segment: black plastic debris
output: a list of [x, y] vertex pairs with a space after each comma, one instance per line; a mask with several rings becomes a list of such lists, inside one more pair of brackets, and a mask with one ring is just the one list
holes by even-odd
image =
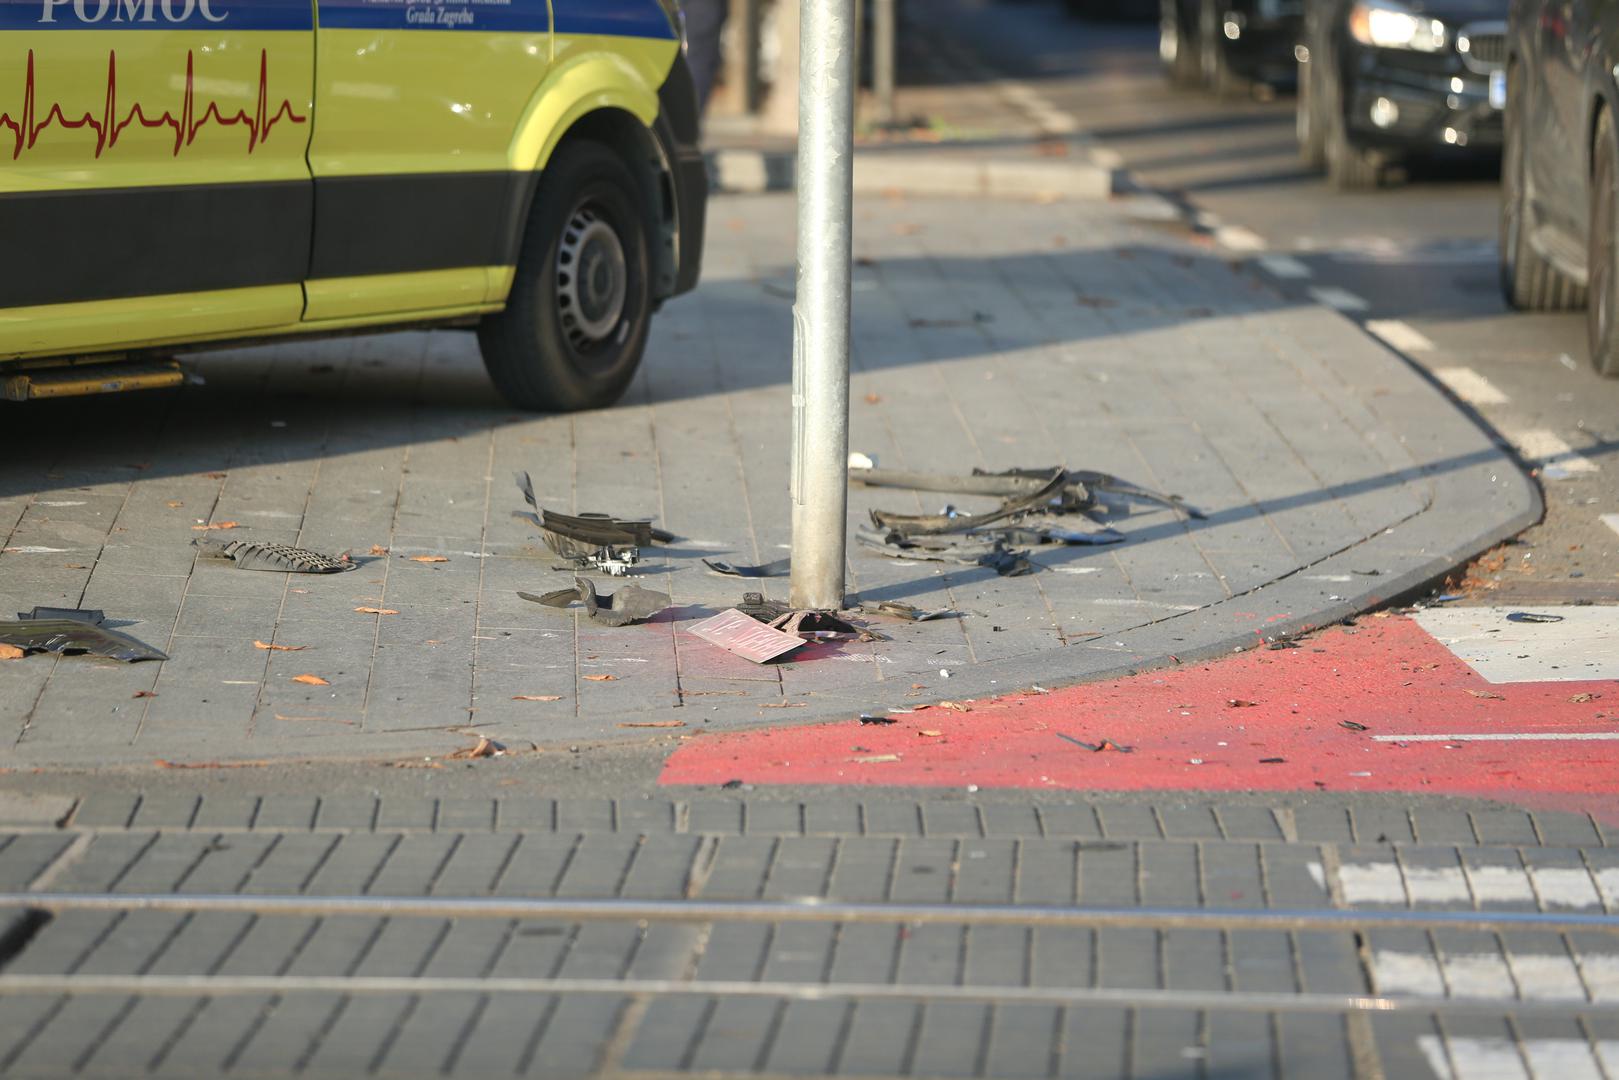
[[901, 529], [912, 536], [921, 531], [947, 532], [978, 527], [1000, 520], [1021, 518], [1033, 512], [1060, 514], [1089, 511], [1097, 507], [1097, 491], [1160, 505], [1188, 518], [1203, 519], [1207, 516], [1177, 495], [1160, 493], [1106, 473], [1053, 467], [1040, 469], [1015, 469], [992, 473], [977, 468], [968, 476], [873, 468], [851, 469], [850, 479], [867, 486], [998, 497], [1005, 499], [1002, 506], [984, 514], [900, 515], [877, 512], [872, 515], [878, 525]]
[[865, 602], [860, 605], [860, 610], [867, 614], [888, 616], [907, 621], [922, 622], [957, 615], [958, 613], [948, 609], [928, 610], [920, 609], [912, 605], [897, 601], [882, 601], [880, 602]]
[[787, 577], [790, 573], [792, 560], [786, 558], [755, 566], [735, 564], [704, 558], [703, 563], [712, 571], [720, 575], [753, 578]]
[[0, 644], [8, 644], [28, 652], [51, 652], [66, 655], [84, 654], [128, 662], [169, 659], [167, 655], [129, 635], [105, 626], [103, 612], [91, 610], [36, 608], [30, 615], [21, 615], [17, 621], [0, 621]]
[[767, 600], [760, 592], [748, 592], [743, 594], [742, 601], [735, 606], [737, 610], [761, 622], [770, 623], [791, 611], [790, 606], [781, 602]]
[[239, 540], [224, 541], [200, 538], [192, 542], [202, 557], [232, 561], [238, 569], [260, 571], [313, 574], [339, 573], [357, 569], [359, 565], [345, 554], [335, 557], [304, 549], [276, 543]]
[[520, 591], [517, 595], [522, 599], [557, 608], [568, 608], [573, 602], [582, 602], [588, 619], [608, 627], [619, 627], [645, 621], [670, 606], [671, 600], [668, 594], [645, 589], [635, 586], [626, 586], [611, 594], [598, 594], [593, 583], [583, 578], [576, 580], [573, 588], [559, 590], [539, 596]]
[[1518, 611], [1509, 613], [1506, 617], [1508, 621], [1523, 623], [1555, 623], [1564, 621], [1564, 616]]
[[625, 576], [640, 560], [639, 548], [675, 540], [674, 534], [655, 528], [647, 519], [618, 519], [602, 513], [567, 515], [541, 509], [538, 504], [528, 472], [518, 472], [515, 476], [516, 484], [533, 512], [515, 511], [514, 515], [535, 525], [548, 548], [567, 562], [568, 568], [576, 570], [596, 570], [614, 576]]
[[1108, 738], [1104, 738], [1097, 743], [1089, 743], [1061, 732], [1056, 732], [1057, 737], [1063, 740], [1093, 753], [1109, 751], [1128, 754], [1134, 752], [1134, 747], [1121, 745]]
[[1364, 731], [1369, 730], [1369, 726], [1361, 723], [1349, 720], [1341, 720], [1338, 725], [1352, 731]]
[[859, 723], [864, 726], [884, 726], [896, 724], [898, 721], [892, 717], [880, 716], [869, 714], [860, 714], [859, 719]]

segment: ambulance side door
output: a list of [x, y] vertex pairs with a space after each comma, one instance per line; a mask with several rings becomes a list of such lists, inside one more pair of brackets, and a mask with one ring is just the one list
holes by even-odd
[[236, 334], [299, 322], [310, 250], [313, 194], [305, 155], [313, 121], [313, 0], [0, 0], [0, 357], [129, 347]]

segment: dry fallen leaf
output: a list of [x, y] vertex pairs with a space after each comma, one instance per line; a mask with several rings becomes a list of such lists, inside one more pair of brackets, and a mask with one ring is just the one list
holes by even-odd
[[678, 720], [662, 721], [621, 722], [617, 726], [623, 728], [677, 728], [686, 726], [686, 722]]
[[158, 696], [156, 692], [144, 690], [134, 692], [132, 697], [136, 699], [145, 698], [154, 698]]
[[371, 545], [369, 553], [373, 556], [384, 556], [389, 554], [389, 549], [380, 545]]
[[900, 755], [891, 753], [857, 757], [850, 759], [856, 763], [878, 763], [893, 762], [901, 760]]
[[504, 756], [505, 748], [502, 744], [481, 736], [475, 745], [455, 751], [448, 756], [453, 759], [464, 760], [500, 756]]
[[331, 685], [328, 680], [312, 674], [301, 674], [293, 678], [292, 681], [302, 684], [316, 686], [326, 686]]
[[1234, 699], [1227, 699], [1226, 704], [1228, 708], [1239, 708], [1256, 707], [1258, 702], [1242, 699]]
[[396, 615], [400, 613], [396, 610], [392, 609], [369, 607], [358, 607], [353, 610], [358, 613], [363, 613], [377, 615], [381, 616], [386, 615]]
[[544, 702], [551, 702], [561, 700], [561, 695], [516, 695], [511, 700], [523, 701]]
[[1465, 692], [1477, 698], [1496, 700], [1505, 700], [1503, 695], [1487, 690], [1470, 689]]
[[881, 395], [874, 392], [872, 393], [867, 393], [864, 397], [865, 403], [874, 405], [878, 404], [883, 400]]
[[25, 655], [25, 651], [18, 647], [8, 644], [0, 644], [0, 660], [14, 660], [23, 658]]
[[598, 682], [615, 681], [618, 676], [611, 674], [593, 674], [582, 676], [587, 681], [594, 681]]
[[268, 651], [302, 651], [308, 648], [307, 646], [295, 646], [267, 643], [256, 639], [253, 644], [256, 649]]
[[940, 737], [944, 734], [941, 730], [926, 729], [922, 729], [917, 732], [918, 736], [925, 737]]
[[169, 508], [180, 508], [185, 504], [179, 500], [168, 500], [165, 505]]
[[1570, 703], [1582, 704], [1601, 698], [1602, 694], [1586, 692], [1573, 695], [1568, 699]]
[[239, 523], [235, 521], [226, 521], [222, 522], [209, 524], [201, 524], [192, 526], [193, 531], [227, 530], [241, 527]]
[[970, 706], [962, 702], [950, 701], [941, 701], [938, 706], [952, 711], [964, 713], [972, 711]]
[[408, 561], [423, 563], [445, 563], [449, 561], [448, 557], [437, 555], [421, 555], [409, 557]]

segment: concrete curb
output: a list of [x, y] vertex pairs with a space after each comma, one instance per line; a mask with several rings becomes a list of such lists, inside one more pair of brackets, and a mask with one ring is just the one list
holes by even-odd
[[[1040, 199], [1107, 199], [1115, 191], [1116, 169], [1091, 161], [1058, 161], [971, 157], [930, 148], [921, 151], [883, 150], [856, 151], [854, 167], [854, 192], [861, 194], [903, 193], [916, 195]], [[795, 157], [791, 152], [724, 148], [707, 154], [711, 183], [716, 193], [757, 194], [795, 189]]]

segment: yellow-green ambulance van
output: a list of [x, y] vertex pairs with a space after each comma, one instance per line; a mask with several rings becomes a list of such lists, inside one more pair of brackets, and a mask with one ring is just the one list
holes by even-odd
[[699, 272], [707, 187], [676, 0], [0, 0], [0, 387], [13, 399], [178, 382], [173, 352], [198, 345], [405, 326], [474, 326], [493, 382], [517, 406], [561, 410], [598, 407], [618, 399], [641, 361], [651, 315], [663, 300], [695, 287]]

